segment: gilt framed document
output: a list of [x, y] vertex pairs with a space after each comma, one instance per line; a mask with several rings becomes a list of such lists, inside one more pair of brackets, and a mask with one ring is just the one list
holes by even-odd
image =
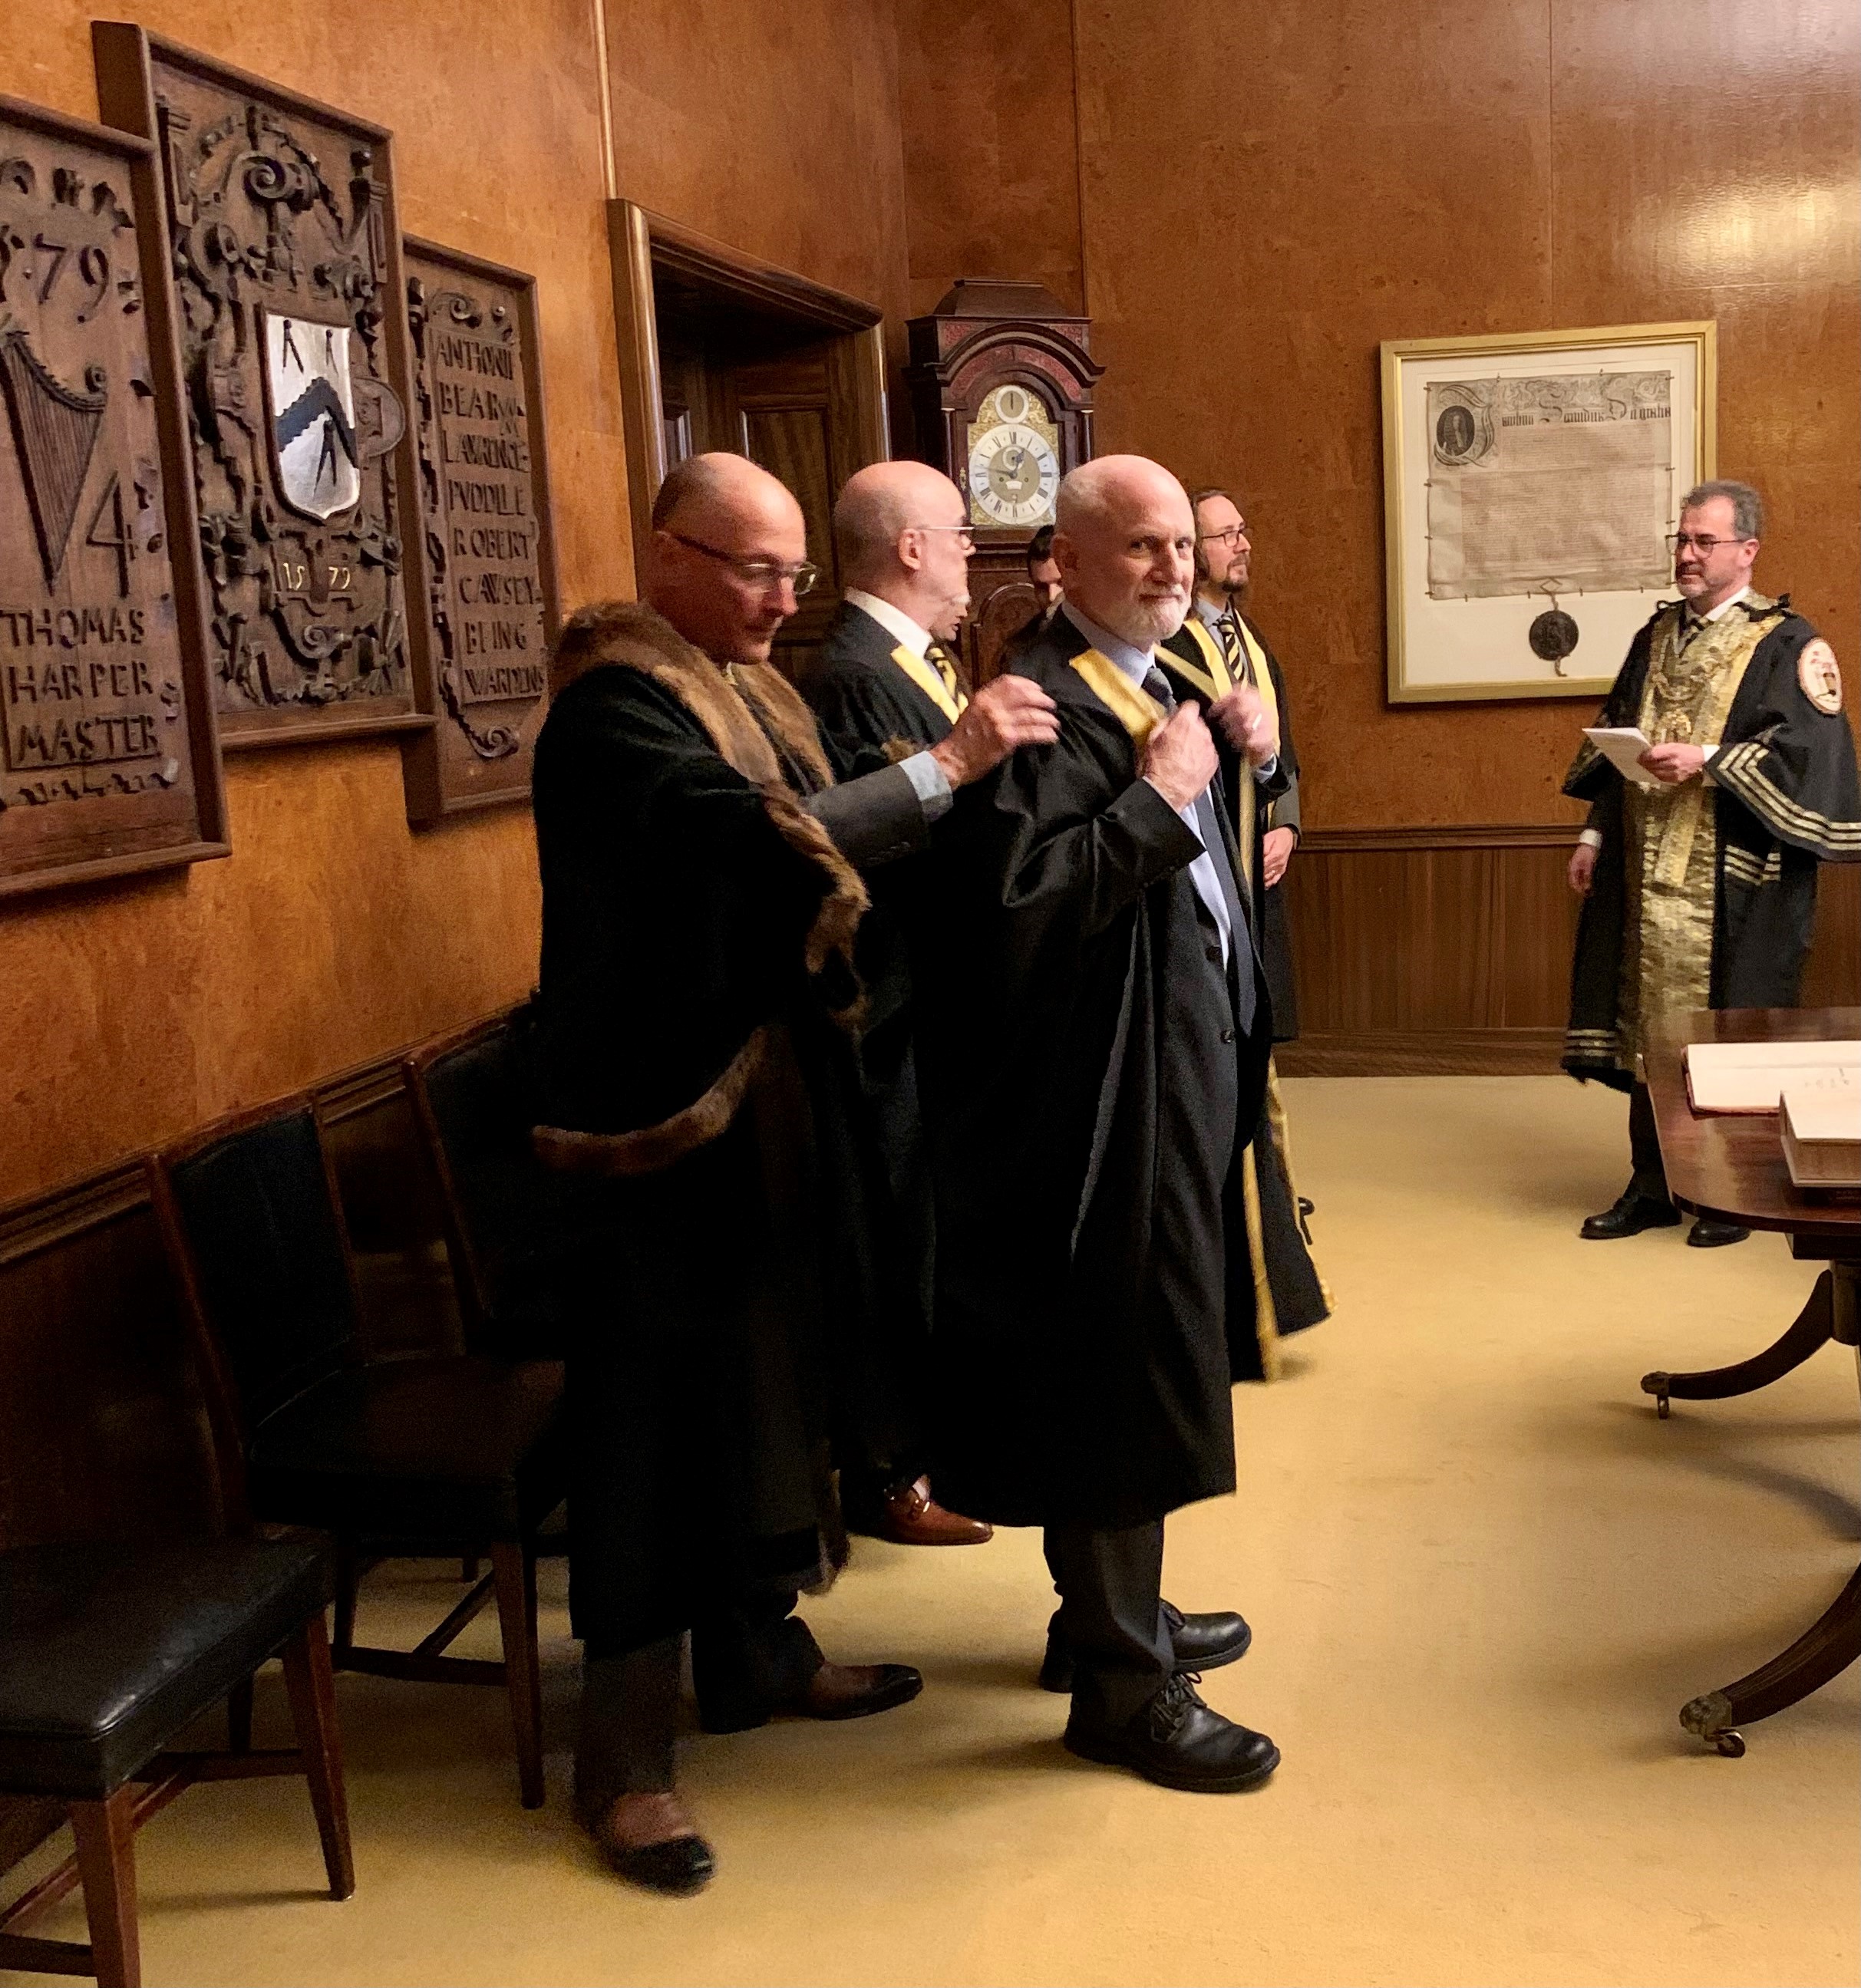
[[1382, 347], [1389, 698], [1392, 703], [1605, 695], [1633, 635], [1672, 584], [1666, 535], [1676, 528], [1681, 495], [1714, 472], [1717, 330], [1707, 321], [1514, 335], [1386, 342]]
[[390, 135], [385, 130], [124, 23], [92, 24], [100, 100], [108, 121], [154, 143], [161, 170], [170, 252], [165, 280], [148, 298], [152, 336], [173, 338], [182, 362], [199, 530], [195, 546], [209, 614], [209, 664], [224, 749], [431, 729], [423, 618], [410, 620], [403, 570], [409, 534], [419, 529], [411, 442], [407, 437], [408, 345]]
[[408, 818], [420, 825], [487, 806], [528, 800], [533, 746], [546, 710], [548, 646], [557, 630], [560, 609], [550, 507], [534, 277], [411, 237], [404, 243], [422, 532], [410, 571], [418, 576], [438, 711], [433, 732], [408, 744], [404, 754]]
[[134, 138], [0, 97], [0, 896], [164, 867], [228, 854], [198, 576], [191, 556], [196, 531], [179, 373], [172, 348], [152, 335], [145, 296], [163, 277], [167, 250], [152, 148]]

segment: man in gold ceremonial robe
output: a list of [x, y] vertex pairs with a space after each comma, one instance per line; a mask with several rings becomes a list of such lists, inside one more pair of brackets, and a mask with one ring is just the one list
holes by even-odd
[[[1176, 694], [1208, 708], [1239, 684], [1255, 689], [1271, 714], [1277, 732], [1281, 793], [1263, 786], [1250, 764], [1216, 732], [1226, 810], [1231, 821], [1273, 1006], [1275, 1041], [1297, 1035], [1294, 983], [1281, 885], [1298, 837], [1298, 774], [1284, 682], [1271, 650], [1241, 610], [1249, 583], [1251, 545], [1240, 511], [1227, 492], [1207, 488], [1191, 493], [1196, 521], [1196, 597], [1180, 630], [1157, 651]], [[1311, 1256], [1309, 1234], [1291, 1172], [1286, 1111], [1271, 1063], [1261, 1120], [1244, 1160], [1247, 1242], [1255, 1287], [1254, 1351], [1242, 1377], [1273, 1379], [1281, 1371], [1281, 1340], [1328, 1317], [1331, 1300]]]
[[[1758, 492], [1744, 483], [1713, 481], [1687, 493], [1673, 541], [1678, 602], [1662, 604], [1636, 637], [1598, 725], [1640, 729], [1651, 744], [1639, 761], [1650, 783], [1631, 784], [1586, 739], [1562, 790], [1591, 804], [1589, 817], [1568, 868], [1571, 887], [1582, 896], [1564, 1068], [1629, 1092], [1633, 1177], [1616, 1204], [1581, 1225], [1586, 1239], [1612, 1239], [1680, 1222], [1669, 1194], [1642, 1061], [1651, 1030], [1666, 1016], [1699, 1009], [1793, 1006], [1813, 931], [1818, 864], [1861, 859], [1861, 789], [1837, 664], [1829, 645], [1784, 597], [1767, 598], [1751, 584], [1764, 522]], [[1744, 1240], [1746, 1229], [1702, 1218], [1688, 1234], [1690, 1245], [1710, 1247]]]

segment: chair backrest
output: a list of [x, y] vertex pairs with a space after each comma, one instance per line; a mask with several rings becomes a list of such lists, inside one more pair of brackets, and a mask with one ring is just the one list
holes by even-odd
[[189, 1308], [234, 1397], [232, 1406], [247, 1433], [275, 1408], [352, 1358], [359, 1324], [356, 1286], [340, 1204], [313, 1106], [296, 1100], [211, 1128], [153, 1162], [156, 1205]]
[[523, 1009], [431, 1046], [408, 1060], [403, 1070], [447, 1209], [448, 1241], [470, 1340], [481, 1350], [532, 1358], [557, 1356], [563, 1342], [561, 1273], [590, 1198], [585, 1183], [550, 1172], [536, 1160], [530, 1139], [536, 1117], [531, 1011]]

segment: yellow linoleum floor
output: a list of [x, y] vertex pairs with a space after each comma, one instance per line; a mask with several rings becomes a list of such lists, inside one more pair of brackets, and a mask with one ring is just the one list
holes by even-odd
[[[1720, 1253], [1687, 1250], [1677, 1229], [1605, 1246], [1578, 1242], [1576, 1219], [1614, 1198], [1626, 1171], [1621, 1100], [1548, 1078], [1308, 1080], [1288, 1085], [1299, 1161], [1338, 1313], [1294, 1347], [1284, 1382], [1237, 1394], [1240, 1493], [1171, 1520], [1166, 1590], [1183, 1607], [1240, 1606], [1255, 1625], [1254, 1652], [1206, 1682], [1211, 1702], [1275, 1736], [1285, 1763], [1266, 1789], [1241, 1797], [1187, 1797], [1071, 1760], [1058, 1745], [1064, 1703], [1030, 1688], [1050, 1600], [1034, 1534], [953, 1553], [862, 1546], [852, 1571], [806, 1611], [832, 1655], [917, 1662], [929, 1685], [915, 1704], [875, 1720], [689, 1740], [684, 1770], [721, 1870], [697, 1901], [645, 1897], [604, 1875], [566, 1814], [574, 1671], [560, 1563], [544, 1570], [551, 1803], [538, 1814], [519, 1808], [499, 1696], [340, 1678], [360, 1891], [347, 1905], [327, 1902], [302, 1783], [284, 1780], [198, 1789], [140, 1838], [145, 1966], [151, 1983], [719, 1983], [1805, 1984], [1851, 1983], [1857, 1969], [1857, 1674], [1748, 1733], [1747, 1758], [1721, 1760], [1680, 1732], [1678, 1706], [1781, 1650], [1833, 1598], [1858, 1557], [1855, 1363], [1835, 1347], [1760, 1395], [1654, 1416], [1636, 1384], [1646, 1368], [1715, 1365], [1768, 1344], [1795, 1314], [1814, 1276], [1772, 1237]], [[401, 1565], [376, 1577], [364, 1629], [412, 1641], [458, 1591], [443, 1567]], [[260, 1739], [285, 1736], [281, 1686], [261, 1680]], [[78, 1935], [69, 1906], [32, 1929]], [[461, 1652], [494, 1647], [482, 1621]]]

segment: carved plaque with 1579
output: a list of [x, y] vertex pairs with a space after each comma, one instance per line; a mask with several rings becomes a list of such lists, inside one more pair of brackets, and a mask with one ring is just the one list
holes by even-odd
[[0, 894], [225, 854], [218, 767], [203, 670], [198, 590], [177, 587], [171, 553], [190, 556], [192, 529], [171, 353], [151, 344], [144, 295], [164, 253], [161, 212], [150, 148], [113, 133], [0, 98]]

